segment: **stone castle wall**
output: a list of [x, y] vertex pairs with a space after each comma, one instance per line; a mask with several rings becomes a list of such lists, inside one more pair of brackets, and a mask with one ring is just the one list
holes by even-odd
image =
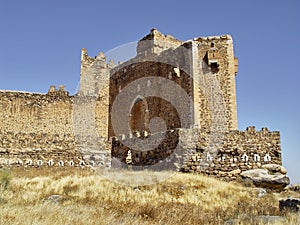
[[66, 135], [53, 135], [46, 133], [22, 133], [4, 132], [0, 132], [0, 166], [20, 166], [31, 167], [50, 166], [48, 167], [57, 166], [78, 166], [84, 164], [83, 159], [80, 153], [76, 149], [75, 143], [74, 136]]
[[[280, 140], [280, 133], [276, 131], [271, 132], [266, 128], [256, 132], [255, 127], [249, 127], [244, 131], [228, 131], [223, 134], [221, 147], [215, 155], [205, 150], [206, 146], [208, 145], [207, 141], [199, 143], [199, 133], [197, 129], [178, 129], [167, 131], [164, 136], [164, 139], [158, 144], [156, 148], [150, 151], [140, 151], [137, 149], [143, 149], [145, 142], [139, 145], [135, 145], [135, 149], [131, 149], [125, 145], [127, 139], [131, 140], [132, 136], [127, 136], [123, 135], [117, 138], [113, 138], [112, 145], [112, 156], [121, 161], [125, 167], [126, 158], [130, 149], [132, 165], [137, 166], [151, 167], [155, 163], [158, 168], [169, 169], [176, 169], [184, 172], [201, 173], [222, 178], [236, 179], [242, 171], [259, 168], [265, 164], [282, 164]], [[143, 139], [148, 138], [141, 134]]]
[[[168, 90], [168, 94], [163, 91], [167, 88], [164, 86], [166, 80], [171, 80], [183, 89], [191, 99], [192, 95], [192, 83], [189, 75], [182, 71], [181, 70], [180, 77], [177, 77], [173, 66], [165, 63], [152, 61], [148, 61], [146, 62], [139, 62], [126, 66], [124, 66], [116, 72], [112, 74], [110, 82], [110, 112], [111, 112], [113, 103], [118, 95], [130, 84], [136, 80], [138, 84], [128, 94], [128, 100], [133, 91], [135, 96], [131, 102], [126, 103], [133, 106], [130, 115], [130, 119], [134, 125], [134, 123], [141, 123], [141, 126], [132, 127], [132, 130], [141, 132], [145, 131], [150, 132], [149, 123], [153, 118], [158, 117], [165, 121], [167, 131], [175, 128], [179, 128], [183, 126], [182, 121], [180, 121], [178, 109], [184, 111], [181, 107], [184, 105], [181, 99], [180, 93], [176, 89]], [[193, 125], [193, 119], [186, 113], [191, 113], [192, 108], [186, 111], [185, 116], [189, 122], [185, 124], [185, 128], [192, 127]], [[144, 96], [140, 93], [146, 90], [147, 88], [150, 93], [156, 87], [158, 91], [151, 96]], [[111, 137], [117, 135], [114, 133], [110, 120], [109, 127], [109, 136]], [[174, 105], [171, 104], [170, 99], [174, 99], [175, 98]], [[140, 116], [141, 113], [145, 113], [144, 118]], [[142, 104], [135, 106], [140, 100]], [[136, 109], [139, 115], [133, 111]], [[163, 94], [166, 99], [165, 100], [162, 96]], [[147, 77], [151, 77], [151, 79], [147, 79]], [[155, 84], [154, 81], [158, 81]]]
[[[237, 70], [237, 60], [234, 56], [232, 38], [228, 35], [213, 37], [202, 37], [186, 41], [180, 41], [169, 35], [164, 35], [154, 29], [138, 43], [136, 57], [116, 66], [112, 61], [108, 62], [102, 52], [94, 58], [88, 56], [86, 49], [82, 49], [81, 56], [80, 87], [78, 93], [72, 96], [61, 86], [57, 91], [53, 85], [47, 94], [0, 91], [0, 166], [82, 166], [86, 165], [110, 167], [125, 163], [130, 150], [132, 167], [147, 166], [162, 169], [176, 168], [185, 172], [197, 172], [222, 177], [231, 177], [233, 180], [240, 171], [259, 167], [267, 163], [281, 164], [280, 132], [270, 132], [265, 128], [257, 132], [253, 126], [244, 131], [237, 131], [237, 115], [235, 77]], [[138, 84], [129, 92], [127, 105], [132, 106], [129, 112], [122, 110], [128, 106], [119, 105], [120, 114], [114, 119], [124, 127], [129, 124], [131, 132], [125, 129], [116, 133], [112, 124], [111, 115], [114, 102], [126, 89], [130, 84], [144, 79], [143, 83]], [[157, 145], [148, 151], [141, 151], [149, 140], [157, 137], [162, 128], [152, 126], [151, 119], [159, 118], [165, 122], [164, 140], [158, 140]], [[149, 94], [155, 85], [159, 86], [158, 91], [149, 96], [143, 96], [140, 92], [146, 90]], [[182, 96], [177, 86], [186, 93], [192, 104], [188, 105]], [[136, 148], [132, 148], [123, 141], [131, 139]], [[169, 89], [164, 85], [166, 81], [176, 84]], [[176, 99], [175, 104], [169, 99]], [[165, 99], [158, 94], [164, 94]]]
[[[184, 162], [182, 169], [185, 172], [199, 172], [219, 177], [229, 177], [236, 180], [236, 176], [242, 171], [259, 168], [265, 164], [282, 164], [280, 137], [280, 133], [277, 131], [270, 132], [266, 127], [259, 131], [256, 131], [254, 126], [250, 126], [244, 131], [227, 131], [221, 139], [222, 139], [221, 147], [215, 155], [205, 151], [205, 148], [198, 147]], [[199, 146], [203, 146], [202, 142]]]
[[[107, 128], [103, 129], [101, 113], [102, 103], [99, 98], [93, 99], [92, 104], [90, 100], [76, 102], [79, 98], [76, 96], [70, 96], [62, 85], [57, 91], [53, 85], [46, 94], [6, 91], [0, 91], [0, 166], [11, 166], [15, 165], [22, 166], [77, 166], [91, 164], [110, 167], [110, 147], [106, 137], [101, 139], [101, 132]], [[90, 128], [86, 124], [91, 120], [82, 113], [87, 111], [98, 111], [93, 115], [94, 127]], [[91, 128], [97, 134], [94, 136], [90, 136], [84, 132]], [[77, 124], [73, 124], [78, 116], [82, 120], [77, 120]], [[88, 152], [85, 149], [92, 150]], [[108, 119], [106, 114], [105, 119]]]
[[45, 133], [53, 135], [56, 134], [68, 134], [73, 135], [72, 114], [72, 109], [73, 97], [68, 94], [61, 86], [61, 90], [56, 90], [52, 86], [47, 94], [25, 93], [20, 92], [0, 91], [0, 131], [19, 133]]
[[25, 93], [20, 92], [0, 91], [0, 98], [0, 165], [5, 165], [9, 166], [13, 165], [26, 166], [57, 166], [69, 163], [78, 164], [83, 159], [76, 151], [72, 121], [72, 111], [73, 97], [68, 94], [61, 85], [59, 91], [52, 86], [47, 94]]

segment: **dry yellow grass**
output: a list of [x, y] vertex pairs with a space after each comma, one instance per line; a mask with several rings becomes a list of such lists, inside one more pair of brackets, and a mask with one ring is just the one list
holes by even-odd
[[[228, 183], [200, 175], [177, 173], [163, 182], [147, 186], [131, 186], [115, 183], [92, 171], [79, 169], [65, 170], [33, 169], [27, 170], [15, 169], [11, 171], [11, 179], [8, 185], [1, 186], [0, 201], [0, 208], [1, 224], [133, 224], [222, 224], [229, 219], [238, 218], [239, 224], [249, 224], [249, 216], [268, 215], [279, 215], [278, 206], [278, 199], [282, 196], [273, 192], [261, 198], [257, 198], [257, 190], [245, 187], [236, 183]], [[130, 176], [134, 178], [136, 174], [143, 174], [143, 176], [155, 176], [153, 172], [124, 172], [125, 176]], [[296, 223], [296, 215], [288, 215], [290, 225]], [[47, 200], [51, 195], [59, 195], [59, 201]], [[9, 181], [9, 177], [5, 177], [1, 182], [3, 184], [5, 180]], [[171, 172], [160, 172], [166, 175]]]

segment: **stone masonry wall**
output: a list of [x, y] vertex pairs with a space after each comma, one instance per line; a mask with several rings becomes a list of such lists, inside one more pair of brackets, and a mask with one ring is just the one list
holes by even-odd
[[[277, 131], [271, 132], [266, 128], [256, 132], [255, 127], [249, 127], [244, 131], [227, 131], [224, 135], [220, 150], [215, 155], [198, 146], [204, 145], [198, 143], [199, 130], [195, 129], [177, 129], [166, 132], [164, 140], [158, 144], [156, 148], [149, 151], [139, 151], [139, 148], [143, 150], [143, 145], [136, 145], [136, 149], [131, 149], [123, 144], [124, 140], [133, 138], [132, 137], [123, 135], [118, 138], [114, 137], [112, 141], [112, 156], [120, 161], [126, 168], [126, 158], [130, 149], [133, 168], [140, 166], [147, 167], [154, 164], [158, 169], [161, 162], [164, 169], [175, 169], [186, 172], [200, 173], [222, 178], [234, 180], [243, 171], [258, 168], [265, 164], [282, 164], [281, 156], [280, 135]], [[149, 137], [141, 135], [144, 140]]]
[[[54, 86], [51, 86], [47, 94], [28, 93], [24, 92], [0, 91], [0, 166], [11, 166], [15, 165], [22, 166], [82, 166], [90, 164], [95, 164], [110, 167], [110, 146], [106, 136], [101, 138], [101, 115], [95, 113], [94, 121], [95, 127], [93, 127], [97, 134], [94, 138], [87, 135], [79, 128], [75, 126], [74, 121], [78, 117], [82, 119], [78, 121], [85, 123], [91, 118], [86, 118], [79, 113], [83, 110], [78, 110], [78, 108], [87, 110], [88, 101], [75, 104], [76, 96], [70, 96], [62, 85], [57, 91]], [[93, 102], [95, 107], [92, 110], [101, 112], [101, 101], [100, 96]], [[93, 152], [88, 153], [80, 148], [83, 147], [89, 150], [91, 145], [96, 146]], [[81, 128], [85, 128], [84, 123]]]
[[82, 158], [81, 154], [76, 150], [74, 136], [66, 135], [52, 135], [45, 133], [22, 133], [4, 132], [0, 132], [0, 166], [23, 166], [27, 167], [31, 166], [35, 167], [46, 166], [50, 167], [55, 166], [55, 167], [62, 166], [81, 166], [86, 165]]
[[[205, 147], [203, 148], [199, 147], [192, 153], [190, 157], [186, 159], [182, 168], [182, 171], [187, 172], [197, 172], [220, 177], [228, 177], [232, 179], [236, 179], [236, 176], [243, 171], [258, 168], [265, 164], [277, 164], [282, 165], [280, 138], [280, 133], [277, 131], [270, 132], [267, 128], [261, 128], [263, 129], [257, 132], [253, 126], [248, 128], [244, 131], [229, 131], [225, 133], [221, 145], [221, 147], [216, 155], [211, 154], [205, 151]], [[200, 146], [203, 146], [203, 142]]]
[[[221, 35], [223, 36], [203, 37], [193, 39], [198, 51], [194, 55], [196, 62], [194, 66], [199, 76], [199, 99], [195, 103], [196, 107], [198, 106], [201, 127], [208, 128], [212, 125], [209, 123], [213, 109], [212, 105], [218, 105], [223, 104], [225, 111], [223, 110], [227, 119], [221, 123], [226, 123], [226, 130], [237, 130], [237, 119], [236, 96], [235, 78], [236, 74], [234, 57], [233, 48], [233, 42], [230, 35]], [[207, 115], [203, 110], [204, 108], [208, 108], [211, 112]]]
[[0, 96], [0, 166], [10, 166], [14, 165], [23, 166], [51, 166], [78, 165], [82, 161], [82, 157], [76, 149], [72, 121], [72, 110], [73, 98], [65, 91], [62, 85], [58, 91], [52, 86], [47, 94], [25, 93], [21, 92], [1, 91]]
[[[198, 134], [197, 129], [174, 129], [163, 132], [165, 133], [148, 134], [141, 133], [139, 137], [145, 141], [143, 142], [137, 142], [137, 140], [132, 139], [133, 135], [123, 135], [119, 137], [112, 137], [112, 157], [119, 162], [111, 166], [113, 167], [120, 164], [120, 162], [123, 163], [123, 167], [126, 167], [126, 159], [130, 150], [131, 157], [131, 164], [133, 167], [133, 169], [139, 167], [164, 170], [172, 170], [176, 169], [178, 170], [182, 167], [184, 159], [185, 158], [191, 155], [196, 146], [198, 139]], [[155, 148], [147, 151], [143, 151], [140, 149], [144, 149], [144, 146], [149, 138], [153, 138], [157, 140]], [[134, 149], [130, 148], [126, 145], [126, 141], [130, 141], [134, 142]], [[162, 136], [163, 140], [159, 140]]]
[[[161, 34], [158, 30], [153, 29], [150, 33], [138, 42], [137, 51], [137, 56], [121, 65], [116, 67], [111, 70], [110, 84], [110, 108], [116, 97], [128, 85], [136, 80], [150, 76], [155, 76], [164, 78], [176, 83], [184, 90], [193, 101], [192, 115], [186, 114], [186, 117], [193, 116], [187, 129], [192, 127], [201, 129], [201, 139], [205, 139], [211, 143], [208, 151], [213, 152], [217, 152], [221, 148], [219, 135], [210, 135], [210, 133], [223, 132], [237, 129], [236, 105], [235, 90], [235, 77], [236, 71], [234, 70], [235, 63], [234, 59], [232, 38], [228, 35], [204, 38], [196, 38], [185, 42], [177, 40], [171, 36]], [[133, 112], [130, 115], [130, 120], [141, 121], [132, 124], [147, 124], [144, 126], [140, 125], [140, 132], [146, 131], [149, 132], [147, 125], [152, 118], [157, 117], [162, 118], [166, 123], [167, 130], [171, 130], [177, 128], [183, 128], [179, 122], [178, 113], [170, 105], [158, 98], [151, 98], [142, 96], [143, 100], [138, 111], [147, 111], [146, 115], [135, 117]], [[109, 137], [115, 136], [110, 121], [109, 124]], [[139, 96], [139, 86], [137, 86], [135, 91], [137, 99]], [[176, 96], [180, 99], [180, 94], [173, 91], [172, 95]], [[123, 135], [128, 136], [125, 130]], [[145, 88], [153, 88], [150, 85]], [[128, 103], [134, 106], [134, 102]]]
[[55, 90], [55, 87], [52, 86], [47, 94], [25, 93], [21, 92], [1, 91], [0, 94], [0, 131], [19, 133], [25, 132], [30, 133], [45, 133], [53, 135], [56, 134], [69, 134], [73, 135], [72, 114], [72, 109], [73, 97], [68, 94], [64, 89], [62, 85], [59, 90]]
[[[110, 85], [110, 112], [115, 99], [120, 92], [122, 92], [122, 89], [132, 82], [141, 78], [146, 78], [151, 76], [155, 76], [159, 82], [160, 78], [170, 79], [181, 87], [188, 95], [192, 95], [190, 77], [185, 73], [181, 71], [180, 77], [176, 77], [173, 66], [164, 63], [147, 61], [148, 62], [141, 62], [130, 65], [123, 67], [116, 72], [111, 76]], [[131, 90], [136, 92], [136, 100], [140, 98], [144, 101], [147, 108], [147, 121], [149, 122], [152, 118], [159, 117], [165, 121], [167, 130], [182, 127], [182, 125], [178, 113], [172, 104], [165, 99], [158, 97], [160, 93], [156, 93], [158, 96], [152, 96], [144, 97], [140, 95], [139, 90], [139, 86], [137, 86], [135, 90]], [[177, 96], [178, 100], [177, 109], [183, 105], [180, 101], [180, 93], [177, 93], [176, 90], [170, 90], [170, 100], [173, 96]], [[109, 127], [109, 137], [115, 136], [110, 120]], [[144, 86], [150, 89], [154, 89], [149, 79]], [[132, 120], [134, 121], [138, 119], [143, 120], [143, 118], [134, 118], [134, 114], [132, 112]], [[145, 129], [139, 131], [145, 131], [150, 132], [146, 125]], [[189, 126], [193, 126], [192, 118], [190, 121]], [[134, 106], [135, 102], [131, 102], [127, 104], [131, 104]], [[185, 116], [187, 117], [190, 115], [186, 114]], [[140, 85], [143, 86], [142, 82]], [[164, 89], [163, 85], [161, 88]]]

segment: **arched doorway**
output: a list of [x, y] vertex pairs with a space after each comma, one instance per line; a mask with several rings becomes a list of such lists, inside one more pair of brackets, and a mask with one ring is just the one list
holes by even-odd
[[130, 127], [133, 133], [134, 132], [138, 131], [141, 133], [145, 131], [148, 131], [149, 117], [149, 111], [147, 102], [145, 98], [141, 97], [137, 97], [133, 102], [131, 109], [131, 112], [129, 120]]

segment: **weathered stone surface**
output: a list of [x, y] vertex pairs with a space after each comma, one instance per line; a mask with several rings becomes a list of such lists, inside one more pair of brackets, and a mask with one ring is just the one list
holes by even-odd
[[287, 170], [282, 166], [277, 164], [267, 164], [262, 166], [263, 169], [267, 169], [271, 174], [277, 174], [275, 173], [283, 174], [283, 175], [287, 174]]
[[283, 188], [287, 186], [290, 182], [289, 178], [284, 175], [280, 174], [275, 174], [273, 175], [268, 172], [268, 170], [264, 169], [255, 169], [251, 170], [245, 171], [240, 174], [244, 179], [252, 181], [255, 186], [262, 187], [272, 189], [283, 190]]
[[233, 175], [237, 175], [241, 173], [242, 171], [239, 169], [235, 169], [237, 170], [230, 171], [229, 174]]
[[223, 178], [228, 176], [232, 180], [236, 179], [236, 175], [239, 175], [239, 170], [244, 171], [252, 169], [260, 168], [264, 165], [272, 163], [277, 165], [282, 163], [281, 159], [280, 136], [279, 132], [271, 132], [264, 128], [257, 132], [254, 127], [249, 127], [244, 131], [228, 131], [223, 133], [222, 144], [217, 154], [213, 155], [213, 157], [207, 157], [212, 156], [205, 152], [205, 147], [206, 143], [197, 143], [198, 147], [204, 151], [197, 151], [193, 153], [191, 158], [186, 161], [186, 165], [183, 171], [193, 171], [192, 166], [199, 166], [203, 161], [210, 164], [205, 170], [195, 171]]

